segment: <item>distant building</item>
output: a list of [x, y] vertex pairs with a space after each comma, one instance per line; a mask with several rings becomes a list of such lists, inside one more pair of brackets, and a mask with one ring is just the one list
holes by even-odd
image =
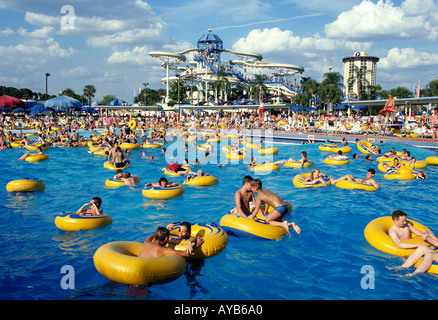
[[[376, 78], [377, 62], [379, 61], [379, 57], [369, 56], [367, 52], [363, 51], [357, 51], [350, 57], [343, 58], [342, 61], [344, 64], [344, 92], [347, 99], [353, 99], [358, 96], [357, 87], [357, 81], [354, 81], [353, 85], [349, 89], [348, 82], [349, 84], [349, 79], [355, 77], [354, 70], [354, 66], [357, 66], [359, 68], [365, 66], [367, 70], [369, 70], [372, 72], [367, 72], [366, 77], [365, 77], [369, 84], [370, 85], [376, 85]], [[367, 84], [364, 81], [362, 88]]]

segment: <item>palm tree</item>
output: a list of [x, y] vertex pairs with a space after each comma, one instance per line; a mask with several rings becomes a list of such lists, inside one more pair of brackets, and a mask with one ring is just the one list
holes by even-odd
[[355, 82], [357, 86], [357, 90], [358, 100], [361, 100], [361, 92], [363, 91], [362, 86], [368, 87], [370, 84], [366, 77], [367, 74], [372, 72], [371, 70], [367, 70], [367, 66], [363, 66], [359, 67], [354, 65], [353, 68], [353, 76], [349, 78], [347, 82], [348, 84], [348, 92], [352, 89]]
[[[217, 90], [219, 89], [220, 98], [221, 100], [227, 100], [227, 92], [230, 87], [230, 83], [225, 72], [224, 67], [221, 67], [221, 68], [216, 75], [217, 79], [213, 84], [213, 87], [216, 91], [216, 103], [217, 101]], [[224, 99], [224, 95], [225, 95], [225, 99]]]
[[343, 76], [338, 72], [331, 72], [324, 73], [323, 77], [323, 81], [320, 88], [319, 92], [321, 97], [330, 105], [329, 110], [332, 111], [333, 102], [338, 100], [342, 97], [343, 87]]
[[304, 108], [311, 105], [311, 100], [313, 95], [316, 94], [320, 85], [317, 81], [311, 78], [307, 78], [302, 84], [302, 92], [307, 96], [307, 100], [305, 104], [302, 104]]
[[94, 86], [89, 84], [84, 87], [83, 94], [88, 100], [88, 105], [91, 106], [91, 98], [94, 97], [96, 90]]
[[259, 75], [255, 74], [254, 77], [255, 78], [250, 84], [250, 96], [254, 99], [258, 98], [259, 102], [260, 103], [263, 99], [263, 95], [268, 95], [268, 91], [266, 85], [264, 85], [264, 81], [267, 79], [267, 75]]

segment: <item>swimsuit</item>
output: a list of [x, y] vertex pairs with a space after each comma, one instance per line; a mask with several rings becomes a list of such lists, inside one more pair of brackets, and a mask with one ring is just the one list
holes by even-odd
[[288, 213], [289, 209], [287, 205], [288, 204], [285, 204], [274, 208], [274, 210], [276, 210], [279, 214], [280, 212], [281, 217], [285, 216]]

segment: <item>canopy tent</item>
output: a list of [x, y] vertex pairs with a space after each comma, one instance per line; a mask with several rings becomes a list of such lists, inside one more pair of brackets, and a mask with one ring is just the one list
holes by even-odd
[[98, 111], [91, 107], [82, 107], [80, 111], [83, 112], [94, 113], [98, 112]]
[[0, 107], [8, 107], [12, 108], [19, 107], [24, 107], [25, 105], [24, 101], [23, 101], [20, 99], [6, 95], [2, 95], [1, 97], [0, 95]]
[[61, 95], [60, 96], [47, 100], [44, 104], [45, 107], [61, 108], [64, 109], [71, 108], [77, 111], [80, 111], [82, 107], [82, 103], [78, 100], [67, 96]]
[[120, 99], [116, 99], [111, 101], [107, 104], [110, 106], [118, 106], [127, 105], [127, 102]]

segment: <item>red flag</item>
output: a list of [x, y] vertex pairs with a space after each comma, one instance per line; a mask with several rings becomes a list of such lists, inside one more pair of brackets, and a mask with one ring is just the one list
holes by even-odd
[[415, 93], [415, 98], [419, 98], [420, 96], [420, 82], [419, 80], [416, 86]]

